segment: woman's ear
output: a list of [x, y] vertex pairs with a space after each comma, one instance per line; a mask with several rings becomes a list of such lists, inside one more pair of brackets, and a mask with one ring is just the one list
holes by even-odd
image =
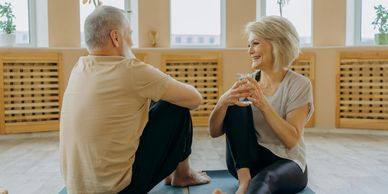
[[119, 34], [120, 33], [116, 30], [113, 30], [110, 32], [110, 36], [113, 46], [118, 48], [120, 46], [119, 41], [119, 37], [120, 39]]

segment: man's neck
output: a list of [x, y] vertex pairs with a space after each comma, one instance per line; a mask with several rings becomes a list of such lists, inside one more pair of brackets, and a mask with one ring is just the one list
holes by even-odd
[[98, 56], [122, 56], [122, 55], [118, 53], [115, 49], [99, 49], [97, 50], [93, 50], [89, 51], [89, 55]]

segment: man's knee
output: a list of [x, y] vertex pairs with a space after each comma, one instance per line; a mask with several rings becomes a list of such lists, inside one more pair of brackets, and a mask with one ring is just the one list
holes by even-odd
[[151, 109], [155, 109], [169, 115], [174, 114], [175, 116], [175, 114], [179, 115], [183, 114], [185, 115], [189, 113], [189, 109], [187, 108], [176, 105], [173, 104], [166, 101], [163, 101], [161, 100], [155, 103], [151, 106]]

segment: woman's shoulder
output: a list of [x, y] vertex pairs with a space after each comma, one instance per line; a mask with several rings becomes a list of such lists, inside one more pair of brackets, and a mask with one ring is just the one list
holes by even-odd
[[309, 78], [290, 69], [289, 69], [287, 73], [289, 75], [288, 78], [289, 76], [289, 81], [292, 82], [296, 82], [300, 84], [304, 83], [305, 84], [309, 84], [310, 82]]
[[287, 73], [287, 77], [288, 77], [286, 86], [290, 92], [293, 92], [303, 90], [312, 87], [311, 82], [308, 78], [290, 69]]

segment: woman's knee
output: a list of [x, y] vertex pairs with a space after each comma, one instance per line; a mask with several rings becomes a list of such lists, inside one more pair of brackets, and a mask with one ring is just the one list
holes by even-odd
[[276, 190], [275, 186], [276, 187], [275, 183], [277, 178], [276, 177], [275, 173], [271, 171], [264, 171], [259, 173], [252, 179], [248, 189], [248, 193], [261, 193], [259, 194], [266, 193], [271, 193], [275, 191]]
[[250, 106], [246, 106], [240, 107], [242, 106], [233, 105], [235, 106], [229, 106], [227, 110], [226, 116], [233, 117], [238, 117], [242, 115], [245, 115], [251, 113], [251, 108]]

